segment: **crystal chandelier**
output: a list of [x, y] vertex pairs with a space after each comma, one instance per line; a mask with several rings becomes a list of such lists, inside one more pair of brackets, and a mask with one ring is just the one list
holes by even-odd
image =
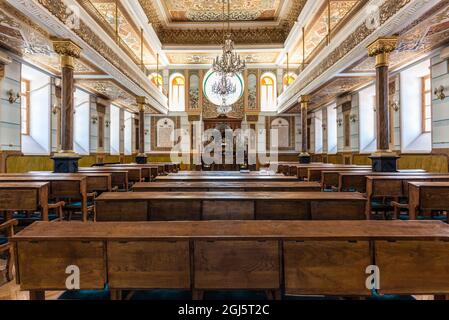
[[229, 77], [225, 75], [221, 75], [219, 80], [214, 83], [212, 87], [212, 92], [217, 95], [224, 97], [228, 96], [228, 95], [236, 93], [237, 89], [235, 84], [233, 84]]
[[[234, 51], [234, 43], [232, 39], [230, 24], [230, 0], [223, 0], [223, 38], [224, 42], [223, 49], [223, 53], [221, 56], [217, 56], [213, 63], [213, 70], [218, 73], [224, 75], [231, 77], [235, 76], [236, 74], [241, 73], [245, 70], [246, 66], [245, 61], [241, 59], [240, 55]], [[228, 24], [228, 31], [225, 37], [225, 16], [224, 11], [225, 2], [227, 2], [228, 10], [227, 18]]]

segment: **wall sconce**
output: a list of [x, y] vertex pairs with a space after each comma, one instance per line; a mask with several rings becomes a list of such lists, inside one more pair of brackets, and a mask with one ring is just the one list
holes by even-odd
[[106, 128], [109, 128], [110, 125], [110, 121], [108, 120], [106, 120], [105, 123]]
[[322, 124], [322, 128], [324, 132], [325, 131], [327, 130], [327, 126], [324, 124]]
[[337, 123], [338, 127], [341, 127], [343, 123], [343, 120], [341, 119], [337, 119]]
[[60, 107], [55, 105], [54, 107], [53, 105], [52, 112], [55, 116], [59, 111], [60, 113], [61, 108]]
[[355, 115], [351, 115], [350, 118], [349, 118], [352, 123], [356, 123], [357, 121], [357, 116]]
[[440, 100], [444, 100], [446, 97], [445, 92], [444, 94], [445, 88], [443, 86], [439, 86], [441, 87], [436, 88], [434, 92], [435, 96]]
[[121, 131], [124, 131], [125, 130], [125, 126], [123, 124], [120, 128]]
[[14, 92], [14, 91], [15, 90], [11, 89], [7, 91], [8, 99], [9, 103], [12, 104], [16, 103], [20, 98], [20, 94], [18, 92]]
[[390, 106], [392, 109], [393, 110], [396, 112], [398, 112], [400, 109], [399, 103], [395, 101], [393, 102], [391, 102]]
[[98, 121], [98, 117], [97, 116], [93, 116], [91, 117], [92, 123], [93, 124], [95, 125]]
[[149, 135], [149, 131], [147, 128], [144, 132], [145, 136], [148, 136]]

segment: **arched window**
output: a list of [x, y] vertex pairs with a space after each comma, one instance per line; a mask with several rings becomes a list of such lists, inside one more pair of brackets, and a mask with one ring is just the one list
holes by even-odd
[[169, 107], [170, 111], [185, 111], [185, 77], [178, 73], [174, 73], [170, 78], [170, 93], [169, 100], [170, 98], [170, 103]]
[[[286, 119], [282, 118], [278, 118], [274, 120], [273, 120], [271, 124], [271, 129], [273, 130], [277, 130], [277, 134], [278, 138], [277, 144], [279, 148], [288, 148], [290, 145], [290, 125], [288, 121]], [[275, 145], [275, 139], [274, 132], [272, 132], [271, 141], [271, 146], [274, 147]]]
[[287, 73], [289, 74], [285, 74], [283, 80], [283, 88], [284, 92], [291, 84], [293, 84], [297, 77], [298, 76], [294, 73]]
[[270, 73], [264, 73], [261, 78], [261, 111], [276, 111], [277, 103], [276, 78], [274, 74]]
[[157, 147], [160, 148], [172, 148], [174, 145], [174, 134], [175, 126], [174, 121], [168, 118], [163, 118], [158, 121], [156, 125], [157, 127], [156, 136], [157, 134]]
[[150, 81], [162, 92], [163, 88], [163, 79], [161, 75], [157, 73], [151, 73], [149, 77]]

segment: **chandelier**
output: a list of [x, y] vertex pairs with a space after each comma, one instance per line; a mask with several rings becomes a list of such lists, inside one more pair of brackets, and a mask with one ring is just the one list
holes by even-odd
[[229, 77], [225, 75], [222, 74], [219, 80], [214, 83], [212, 87], [212, 92], [217, 95], [224, 97], [228, 96], [228, 95], [236, 93], [237, 89], [235, 84], [233, 84]]
[[[223, 37], [224, 43], [223, 48], [223, 52], [221, 56], [217, 56], [213, 63], [213, 70], [223, 76], [227, 76], [232, 77], [239, 73], [241, 73], [245, 70], [246, 66], [245, 61], [241, 59], [240, 55], [235, 52], [234, 47], [234, 43], [232, 39], [232, 35], [230, 25], [230, 0], [223, 0]], [[227, 16], [228, 28], [227, 33], [225, 36], [225, 2], [227, 2], [228, 12]]]

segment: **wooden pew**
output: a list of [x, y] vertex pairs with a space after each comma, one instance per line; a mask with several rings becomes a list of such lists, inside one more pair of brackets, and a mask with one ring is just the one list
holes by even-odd
[[408, 182], [409, 200], [409, 218], [412, 220], [416, 220], [418, 212], [431, 212], [432, 210], [449, 211], [449, 176], [446, 182], [442, 182], [441, 180], [431, 179], [432, 182], [427, 181], [413, 182]]
[[120, 166], [118, 167], [112, 167], [114, 168], [106, 167], [83, 167], [79, 168], [79, 172], [81, 173], [88, 172], [104, 172], [108, 173], [112, 170], [121, 171], [127, 171], [128, 173], [128, 181], [132, 183], [142, 182], [142, 168], [132, 167], [126, 167]]
[[382, 173], [369, 171], [351, 172], [338, 172], [339, 177], [338, 192], [346, 192], [350, 190], [362, 193], [366, 193], [366, 176], [395, 176], [406, 175], [410, 176], [411, 175], [415, 176], [436, 175], [434, 174], [425, 172], [422, 170], [419, 169], [415, 170], [407, 170], [401, 171], [394, 173]]
[[88, 216], [87, 193], [87, 178], [84, 176], [62, 176], [58, 175], [42, 176], [35, 175], [29, 176], [14, 176], [6, 174], [0, 174], [0, 183], [5, 182], [26, 182], [30, 183], [35, 182], [50, 182], [50, 197], [56, 199], [79, 199], [81, 202], [81, 210], [83, 217], [83, 221], [87, 221]]
[[173, 176], [160, 176], [156, 178], [156, 182], [211, 182], [247, 182], [251, 181], [268, 182], [284, 182], [288, 181], [292, 182], [297, 181], [297, 177], [285, 176], [282, 175], [278, 176], [263, 176], [259, 175], [241, 176], [186, 176], [177, 175]]
[[449, 292], [449, 225], [435, 221], [212, 221], [194, 222], [140, 222], [106, 223], [54, 223], [38, 222], [12, 237], [16, 259], [17, 281], [21, 290], [30, 291], [30, 299], [45, 299], [45, 291], [66, 290], [66, 266], [75, 265], [80, 268], [80, 289], [103, 289], [108, 284], [112, 297], [120, 297], [120, 290], [165, 289], [181, 289], [192, 290], [194, 298], [201, 298], [204, 290], [226, 289], [267, 290], [279, 298], [281, 289], [288, 294], [350, 296], [371, 296], [372, 289], [366, 287], [366, 267], [376, 265], [381, 270], [379, 294], [422, 294], [445, 295]]
[[366, 198], [360, 194], [352, 193], [294, 192], [281, 192], [277, 193], [271, 192], [132, 192], [130, 193], [104, 193], [96, 199], [97, 221], [145, 221], [149, 220], [158, 221], [185, 220], [195, 221], [200, 220], [318, 220], [350, 220], [365, 219], [365, 212]]
[[137, 183], [132, 188], [134, 192], [218, 192], [222, 191], [225, 192], [230, 191], [253, 192], [261, 191], [284, 192], [288, 191], [293, 192], [317, 192], [321, 191], [321, 186], [319, 183], [311, 182], [253, 182], [248, 182], [170, 182], [146, 183]]
[[86, 176], [87, 180], [87, 192], [90, 193], [96, 192], [100, 193], [105, 192], [112, 192], [112, 175], [109, 173], [100, 173], [94, 172], [76, 173], [72, 174], [68, 173], [55, 173], [48, 171], [31, 171], [25, 174], [12, 174], [15, 176], [39, 175], [42, 176], [54, 175], [67, 176], [78, 176], [76, 175], [82, 176]]
[[407, 197], [409, 193], [408, 186], [409, 186], [408, 181], [449, 181], [449, 174], [423, 174], [419, 175], [401, 175], [385, 176], [381, 175], [375, 176], [366, 176], [366, 191], [368, 202], [366, 208], [367, 219], [369, 219], [372, 211], [372, 207], [371, 203], [374, 198], [392, 198], [397, 201], [401, 198]]
[[47, 182], [0, 182], [0, 212], [4, 211], [6, 214], [5, 221], [12, 219], [12, 213], [15, 211], [27, 211], [31, 212], [40, 211], [42, 215], [42, 219], [45, 221], [49, 221], [49, 204], [48, 202], [50, 190], [50, 184]]

